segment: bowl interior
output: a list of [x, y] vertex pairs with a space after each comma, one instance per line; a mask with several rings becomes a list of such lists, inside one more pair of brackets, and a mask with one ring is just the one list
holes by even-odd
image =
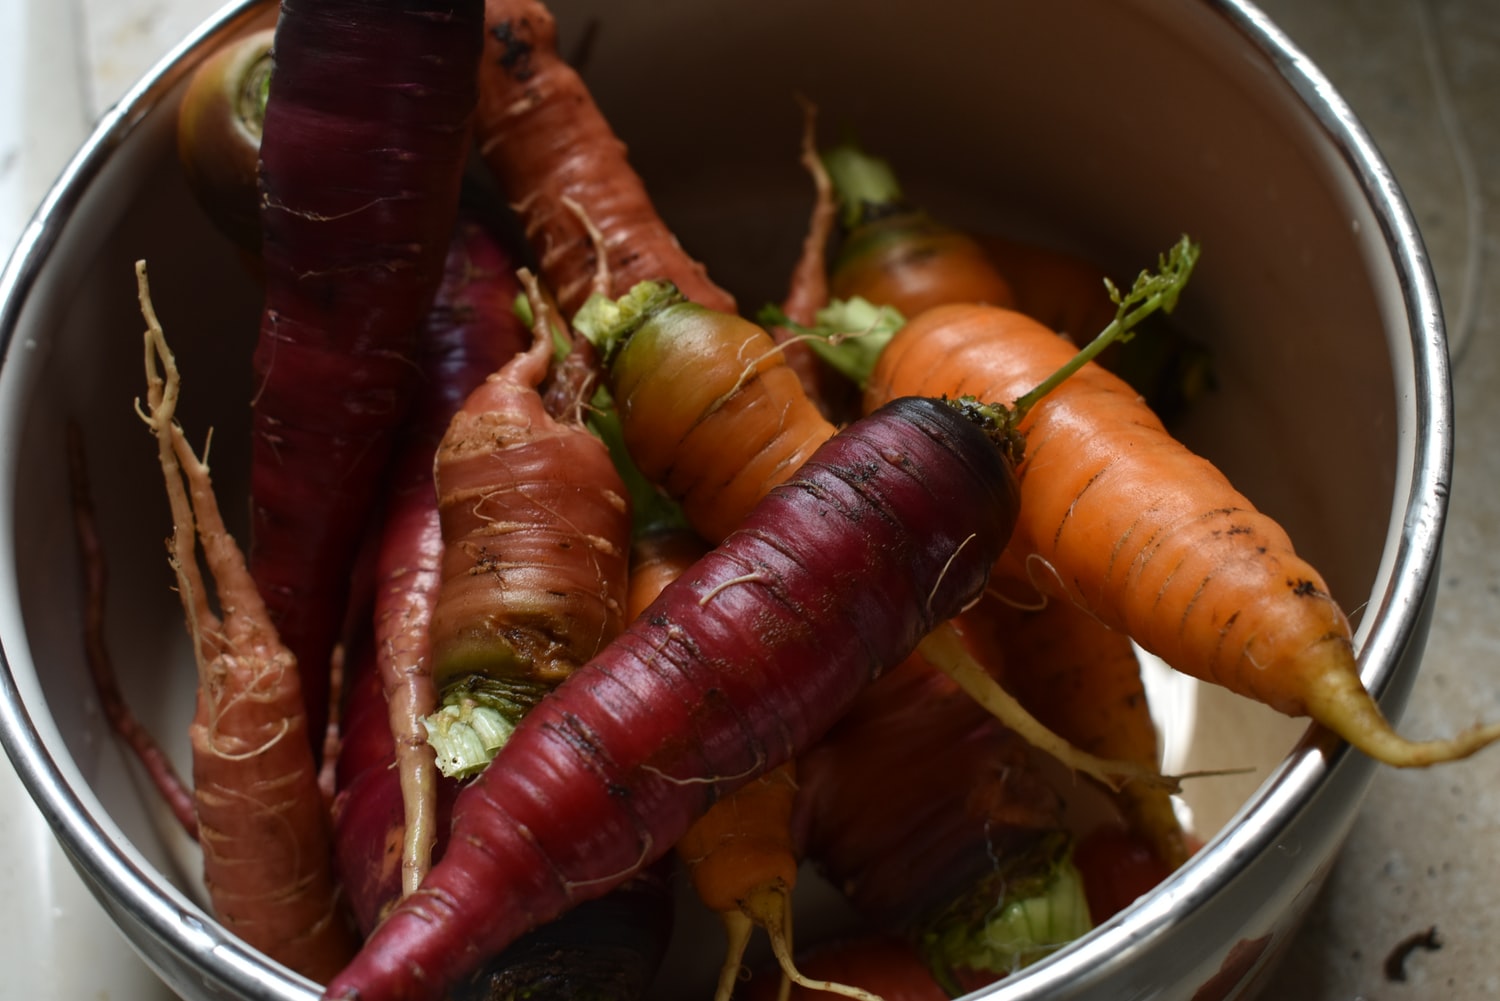
[[[1204, 253], [1176, 321], [1213, 350], [1219, 387], [1192, 411], [1180, 432], [1287, 528], [1367, 634], [1358, 611], [1382, 591], [1400, 519], [1393, 512], [1409, 481], [1410, 331], [1387, 238], [1355, 171], [1248, 32], [1243, 14], [1212, 4], [1155, 5], [1144, 0], [1060, 0], [1047, 4], [931, 4], [923, 9], [920, 44], [913, 44], [909, 8], [768, 0], [757, 5], [666, 0], [626, 15], [603, 0], [555, 0], [565, 50], [581, 52], [586, 76], [671, 226], [747, 309], [779, 298], [799, 245], [812, 193], [797, 160], [801, 93], [819, 105], [825, 136], [850, 128], [870, 150], [890, 158], [912, 196], [947, 221], [1087, 253], [1124, 284], [1183, 232], [1202, 242]], [[196, 443], [213, 430], [212, 467], [232, 527], [242, 526], [250, 354], [260, 310], [256, 283], [190, 199], [173, 155], [171, 117], [181, 82], [166, 81], [111, 135], [47, 221], [56, 241], [33, 253], [39, 267], [14, 310], [0, 392], [9, 490], [3, 499], [9, 575], [0, 583], [4, 651], [43, 743], [114, 844], [187, 899], [200, 899], [196, 855], [109, 733], [89, 690], [64, 448], [66, 422], [82, 427], [109, 574], [107, 636], [127, 699], [187, 775], [186, 736], [195, 680], [163, 541], [171, 528], [151, 439], [132, 411], [145, 383], [132, 262], [147, 260], [155, 303], [185, 376], [181, 420]], [[1306, 729], [1227, 694], [1152, 672], [1169, 771], [1245, 770], [1188, 784], [1182, 799], [1200, 836], [1213, 837], [1247, 802]]]

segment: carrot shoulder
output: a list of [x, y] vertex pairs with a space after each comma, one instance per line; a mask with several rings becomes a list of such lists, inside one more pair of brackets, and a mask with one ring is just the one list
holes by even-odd
[[[1028, 445], [1019, 464], [1023, 507], [1011, 550], [1027, 562], [1031, 578], [1047, 592], [1086, 608], [1177, 669], [1264, 703], [1286, 714], [1310, 716], [1378, 759], [1397, 765], [1422, 765], [1466, 755], [1500, 736], [1500, 726], [1475, 729], [1452, 740], [1412, 743], [1396, 735], [1360, 682], [1349, 623], [1318, 572], [1296, 553], [1285, 531], [1241, 494], [1217, 468], [1176, 440], [1128, 384], [1091, 363], [1041, 397], [1020, 425]], [[866, 406], [911, 393], [973, 394], [985, 399], [1013, 400], [1025, 394], [1077, 353], [1069, 342], [1021, 313], [997, 308], [954, 305], [930, 309], [901, 328], [882, 352], [866, 387]]]

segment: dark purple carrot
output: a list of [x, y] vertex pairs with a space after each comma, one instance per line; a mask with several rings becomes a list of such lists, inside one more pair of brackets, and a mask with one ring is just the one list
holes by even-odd
[[784, 762], [822, 734], [868, 682], [904, 658], [931, 629], [978, 596], [1009, 534], [1015, 511], [1014, 475], [1005, 452], [956, 405], [910, 398], [896, 402], [832, 437], [794, 477], [768, 494], [736, 532], [677, 579], [625, 632], [527, 715], [487, 770], [458, 798], [450, 847], [419, 890], [403, 900], [327, 990], [327, 997], [369, 1000], [437, 998], [478, 960], [583, 901], [602, 895], [663, 855], [714, 800]]
[[280, 8], [260, 152], [261, 232], [265, 295], [259, 340], [254, 355], [251, 571], [284, 641], [298, 660], [312, 733], [320, 736], [327, 713], [327, 668], [342, 622], [351, 561], [365, 531], [394, 430], [405, 414], [417, 369], [414, 357], [420, 323], [434, 297], [455, 218], [475, 103], [482, 24], [481, 0], [285, 0]]

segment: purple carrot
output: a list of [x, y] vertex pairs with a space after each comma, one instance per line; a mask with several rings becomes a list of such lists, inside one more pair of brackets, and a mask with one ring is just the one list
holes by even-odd
[[404, 899], [327, 989], [327, 998], [385, 1001], [437, 998], [479, 960], [582, 901], [602, 895], [663, 854], [714, 800], [800, 752], [828, 728], [868, 682], [901, 661], [928, 631], [978, 596], [1010, 534], [1016, 507], [1016, 483], [1008, 454], [953, 404], [904, 398], [855, 423], [823, 445], [798, 473], [759, 503], [741, 528], [683, 574], [616, 640], [527, 715], [487, 770], [459, 795], [450, 847], [418, 891]]
[[261, 232], [266, 297], [255, 358], [250, 571], [302, 673], [310, 734], [321, 736], [328, 713], [327, 669], [342, 623], [350, 566], [370, 514], [395, 427], [404, 416], [418, 365], [414, 360], [418, 329], [436, 290], [453, 226], [475, 104], [483, 25], [481, 0], [283, 0], [274, 38], [273, 65], [260, 150]]

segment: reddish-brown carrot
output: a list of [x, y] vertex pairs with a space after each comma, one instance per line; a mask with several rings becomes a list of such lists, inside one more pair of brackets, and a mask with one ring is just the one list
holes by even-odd
[[424, 324], [419, 356], [422, 376], [414, 411], [388, 475], [389, 486], [375, 571], [374, 645], [377, 668], [385, 696], [405, 809], [402, 889], [414, 891], [427, 871], [437, 833], [437, 768], [424, 721], [437, 707], [429, 635], [444, 549], [432, 469], [437, 447], [448, 424], [470, 392], [530, 340], [513, 307], [519, 288], [511, 255], [480, 223], [465, 220], [455, 229], [435, 303]]
[[[199, 689], [192, 730], [194, 803], [205, 879], [215, 918], [250, 946], [316, 980], [328, 977], [346, 961], [354, 946], [354, 936], [340, 907], [331, 871], [327, 823], [293, 655], [280, 642], [238, 547], [221, 520], [206, 466], [197, 459], [175, 420], [180, 378], [150, 301], [143, 261], [137, 267], [142, 312], [146, 320], [147, 409], [141, 413], [155, 437], [174, 522], [169, 552], [198, 667]], [[195, 530], [224, 615], [215, 615], [199, 569]]]
[[[602, 246], [603, 267], [613, 283], [609, 296], [620, 296], [640, 280], [671, 280], [689, 297], [713, 308], [733, 311], [733, 298], [711, 281], [702, 265], [687, 255], [655, 209], [643, 182], [628, 162], [625, 149], [579, 76], [558, 54], [555, 19], [540, 0], [486, 0], [486, 33], [476, 131], [479, 151], [517, 211], [537, 257], [541, 278], [555, 293], [565, 317], [570, 319], [592, 292]], [[590, 223], [601, 237], [596, 246]]]

